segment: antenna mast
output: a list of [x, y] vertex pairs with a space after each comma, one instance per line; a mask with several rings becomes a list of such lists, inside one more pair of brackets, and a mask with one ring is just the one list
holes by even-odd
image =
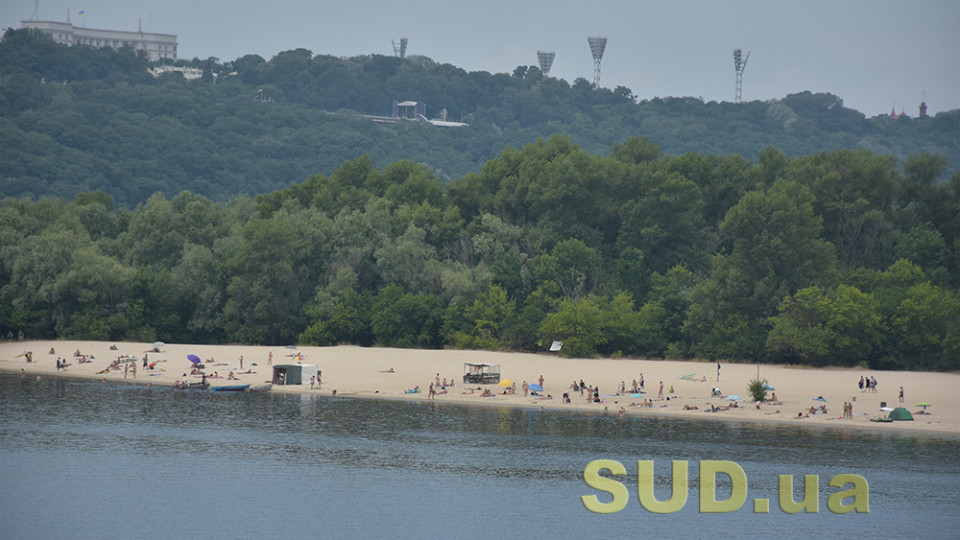
[[600, 81], [600, 77], [601, 59], [602, 59], [607, 41], [607, 37], [588, 37], [588, 43], [590, 47], [592, 56], [594, 60], [594, 87], [599, 87]]
[[548, 76], [554, 60], [555, 58], [555, 52], [546, 52], [537, 50], [537, 54], [538, 60], [541, 72], [546, 76]]
[[402, 37], [398, 43], [392, 39], [391, 40], [396, 57], [405, 58], [405, 54], [407, 46], [408, 40], [406, 37]]
[[742, 76], [749, 58], [750, 53], [749, 50], [745, 57], [741, 57], [741, 48], [733, 49], [734, 64], [736, 73], [735, 97], [734, 102], [741, 103], [742, 91]]

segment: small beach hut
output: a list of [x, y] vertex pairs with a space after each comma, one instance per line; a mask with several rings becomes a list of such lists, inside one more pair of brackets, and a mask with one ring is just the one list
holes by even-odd
[[315, 364], [282, 364], [273, 366], [273, 373], [272, 382], [276, 385], [294, 385], [309, 384], [311, 376], [319, 378], [320, 372]]
[[500, 364], [476, 363], [464, 363], [464, 374], [463, 379], [465, 383], [472, 384], [497, 384], [500, 380]]
[[893, 420], [910, 421], [914, 420], [913, 416], [908, 410], [902, 407], [898, 407], [891, 411], [888, 417]]

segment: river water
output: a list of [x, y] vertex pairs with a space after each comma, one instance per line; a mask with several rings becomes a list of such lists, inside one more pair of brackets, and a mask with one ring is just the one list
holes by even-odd
[[[658, 419], [419, 402], [341, 399], [310, 395], [201, 392], [48, 378], [42, 381], [0, 375], [0, 538], [486, 538], [719, 538], [759, 536], [778, 538], [841, 537], [904, 538], [955, 538], [960, 525], [960, 436], [889, 433], [804, 426]], [[743, 468], [749, 487], [745, 505], [730, 513], [699, 513], [699, 461], [728, 459]], [[653, 460], [656, 499], [671, 498], [671, 460], [687, 460], [690, 473], [687, 504], [678, 511], [659, 515], [643, 509], [637, 495], [637, 460]], [[600, 458], [623, 463], [627, 475], [613, 477], [625, 485], [631, 497], [623, 511], [598, 515], [587, 510], [580, 497], [594, 494], [600, 503], [611, 502], [612, 494], [589, 487], [582, 478], [585, 465]], [[869, 485], [869, 513], [835, 514], [827, 508], [828, 495], [846, 489], [827, 486], [831, 477], [843, 473], [861, 475]], [[804, 475], [819, 475], [819, 512], [788, 514], [778, 506], [778, 475], [793, 475], [799, 502]], [[720, 474], [716, 498], [723, 501], [733, 493], [728, 476]], [[769, 513], [754, 513], [754, 499], [769, 499]]]

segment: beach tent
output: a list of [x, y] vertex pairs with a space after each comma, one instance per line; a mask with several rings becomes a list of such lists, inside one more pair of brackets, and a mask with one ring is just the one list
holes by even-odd
[[294, 385], [309, 384], [311, 376], [319, 377], [320, 373], [316, 365], [310, 364], [283, 364], [283, 365], [273, 365], [273, 372], [272, 383], [278, 385]]
[[476, 363], [464, 363], [464, 374], [463, 379], [465, 383], [472, 384], [495, 384], [500, 382], [500, 364]]
[[888, 418], [893, 420], [910, 421], [914, 420], [912, 414], [906, 409], [902, 407], [897, 407], [889, 414]]

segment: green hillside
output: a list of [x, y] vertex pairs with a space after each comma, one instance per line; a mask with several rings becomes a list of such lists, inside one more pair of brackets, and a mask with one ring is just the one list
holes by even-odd
[[[253, 55], [222, 63], [215, 59], [178, 63], [204, 69], [203, 79], [187, 81], [178, 72], [154, 78], [133, 51], [59, 46], [41, 34], [25, 30], [9, 30], [0, 44], [0, 190], [6, 196], [72, 196], [93, 189], [110, 194], [121, 206], [132, 207], [159, 191], [170, 197], [184, 189], [222, 202], [237, 194], [255, 195], [281, 189], [315, 174], [330, 174], [345, 162], [367, 154], [378, 168], [403, 159], [426, 165], [446, 183], [479, 170], [506, 147], [518, 147], [555, 134], [565, 136], [591, 154], [606, 155], [611, 145], [643, 135], [669, 155], [701, 154], [740, 155], [751, 161], [770, 145], [792, 158], [823, 151], [862, 149], [893, 156], [902, 164], [910, 154], [935, 153], [948, 158], [944, 178], [960, 167], [960, 110], [922, 119], [865, 118], [833, 95], [800, 93], [773, 102], [719, 103], [687, 98], [636, 100], [630, 88], [594, 89], [586, 80], [566, 81], [542, 76], [538, 68], [519, 66], [511, 75], [468, 71], [420, 57], [365, 56], [343, 59], [299, 49], [282, 53], [268, 61]], [[361, 114], [389, 115], [393, 100], [425, 101], [429, 117], [438, 117], [445, 108], [449, 120], [467, 122], [468, 128], [441, 128], [413, 121], [379, 125]]]

